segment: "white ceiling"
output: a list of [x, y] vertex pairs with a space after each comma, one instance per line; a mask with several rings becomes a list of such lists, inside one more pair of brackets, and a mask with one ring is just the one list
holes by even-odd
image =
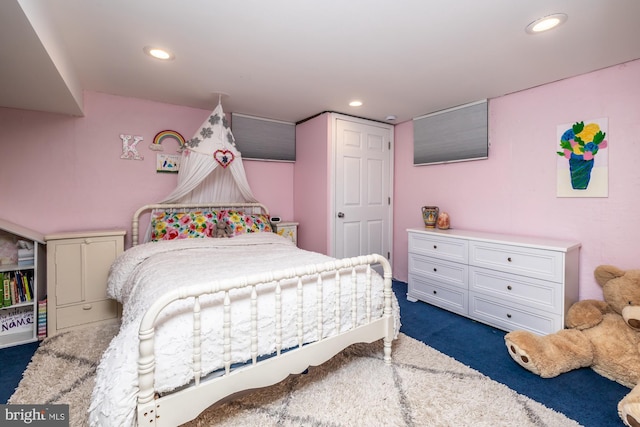
[[[327, 110], [383, 121], [389, 115], [397, 115], [396, 123], [438, 110], [486, 98], [495, 97], [640, 58], [640, 1], [636, 0], [324, 0], [320, 1], [286, 0], [0, 0], [0, 106], [77, 115], [83, 115], [82, 90], [86, 90], [206, 109], [215, 107], [220, 91], [225, 111], [295, 122]], [[531, 36], [523, 29], [536, 18], [559, 12], [569, 15], [566, 24], [550, 32]], [[143, 55], [144, 45], [164, 47], [174, 52], [175, 60], [166, 63]], [[365, 105], [356, 109], [347, 105], [353, 99], [361, 99]]]

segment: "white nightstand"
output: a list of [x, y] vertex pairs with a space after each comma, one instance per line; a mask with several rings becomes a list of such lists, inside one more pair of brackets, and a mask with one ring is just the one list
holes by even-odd
[[293, 243], [297, 245], [297, 232], [298, 222], [280, 222], [276, 224], [277, 234], [282, 236], [288, 238], [293, 241]]
[[60, 233], [45, 236], [47, 247], [47, 325], [47, 330], [49, 337], [59, 332], [92, 323], [118, 320], [121, 309], [116, 301], [106, 297], [107, 278], [110, 266], [118, 255], [123, 252], [125, 231], [121, 230], [110, 230], [106, 231], [91, 231]]

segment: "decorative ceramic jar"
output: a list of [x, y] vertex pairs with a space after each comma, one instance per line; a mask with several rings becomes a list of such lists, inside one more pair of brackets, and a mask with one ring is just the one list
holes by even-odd
[[450, 219], [448, 213], [444, 212], [443, 212], [438, 215], [437, 222], [437, 228], [440, 229], [444, 230], [449, 229], [450, 225]]
[[422, 206], [422, 214], [424, 222], [426, 228], [435, 228], [439, 212], [439, 208], [435, 206]]

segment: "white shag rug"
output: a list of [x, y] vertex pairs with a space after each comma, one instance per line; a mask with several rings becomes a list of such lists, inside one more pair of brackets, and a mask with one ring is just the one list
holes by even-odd
[[[401, 334], [393, 346], [393, 363], [390, 367], [383, 364], [381, 341], [371, 344], [358, 344], [347, 349], [323, 365], [310, 368], [307, 374], [292, 376], [277, 385], [246, 394], [233, 400], [211, 407], [187, 426], [307, 426], [311, 427], [382, 426], [436, 426], [440, 427], [469, 425], [493, 427], [502, 426], [576, 427], [578, 423], [526, 397], [408, 336]], [[89, 327], [48, 338], [41, 344], [27, 368], [17, 389], [9, 400], [9, 404], [42, 404], [65, 403], [70, 405], [70, 426], [87, 426], [87, 411], [95, 377], [95, 370], [102, 353], [118, 330], [115, 325]]]

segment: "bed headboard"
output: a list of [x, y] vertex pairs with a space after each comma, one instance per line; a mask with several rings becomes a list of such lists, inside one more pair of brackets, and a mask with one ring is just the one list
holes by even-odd
[[186, 203], [164, 204], [152, 204], [146, 205], [140, 208], [134, 213], [132, 223], [132, 246], [139, 245], [139, 224], [141, 216], [148, 213], [151, 214], [155, 211], [184, 212], [199, 210], [235, 210], [253, 214], [269, 214], [268, 210], [265, 205], [258, 203], [237, 202], [233, 203], [225, 203], [218, 202], [214, 203]]

